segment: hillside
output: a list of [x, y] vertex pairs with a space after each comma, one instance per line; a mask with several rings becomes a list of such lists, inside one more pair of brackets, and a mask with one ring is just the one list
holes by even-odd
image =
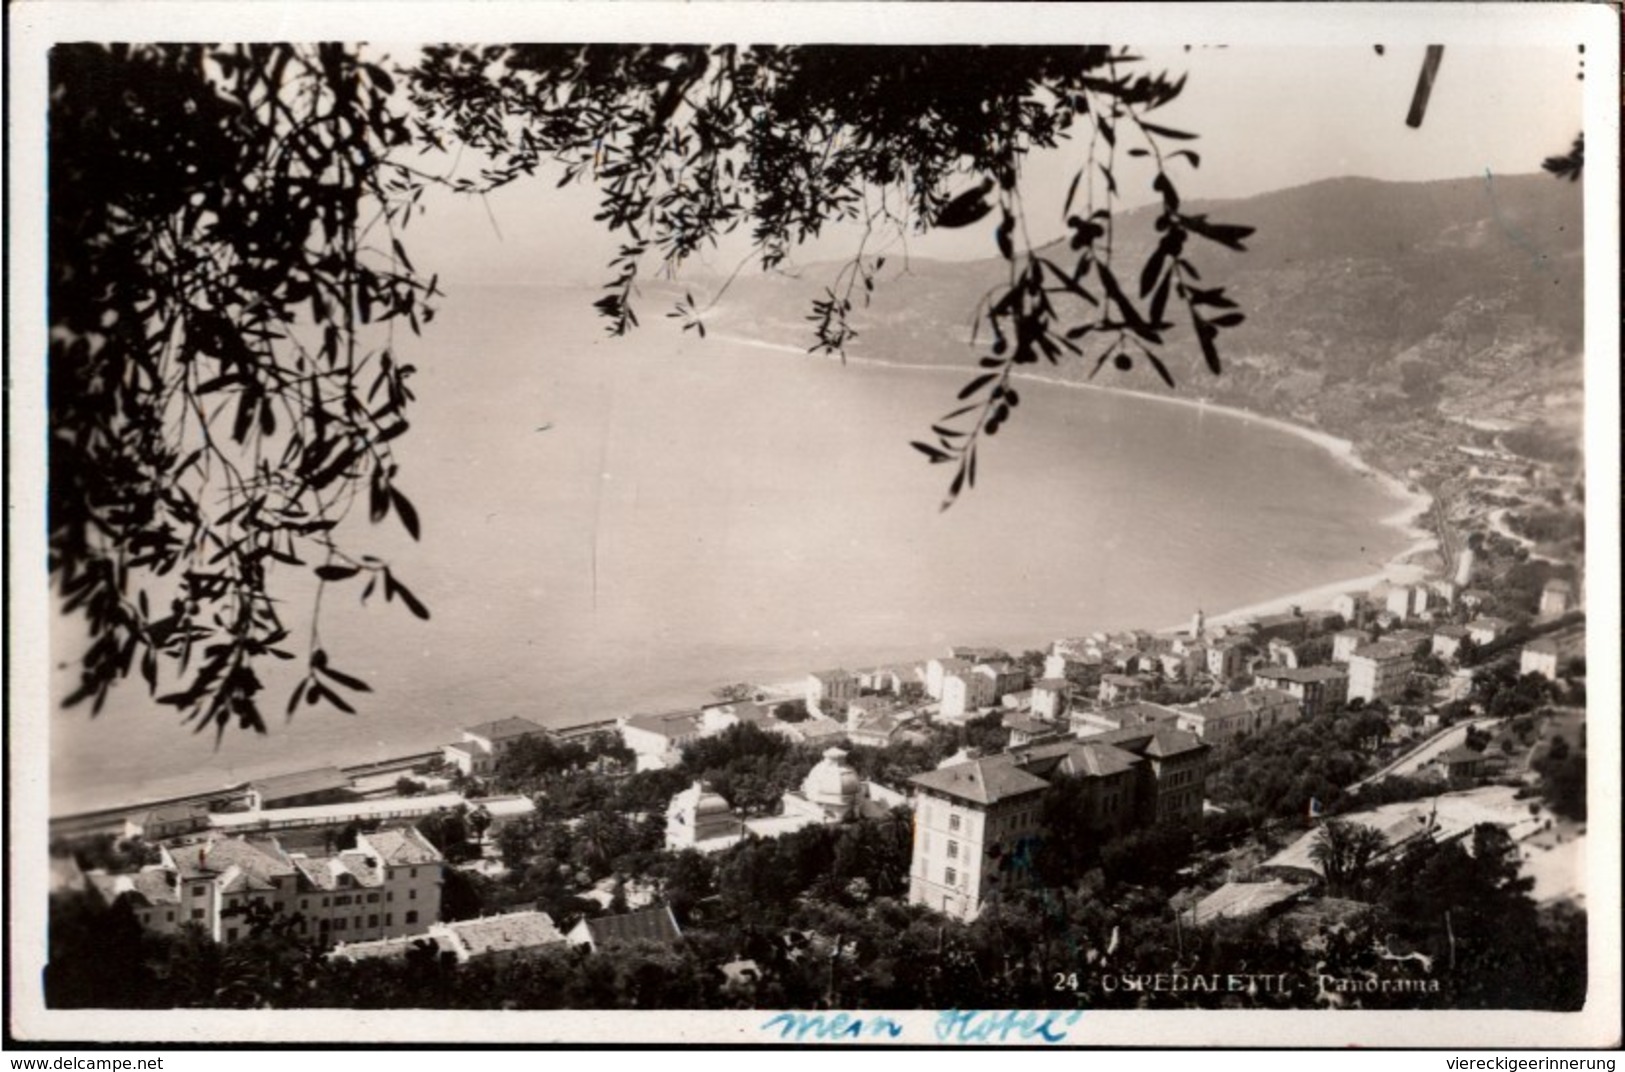
[[[1194, 203], [1190, 210], [1257, 228], [1243, 254], [1200, 243], [1195, 258], [1205, 283], [1225, 285], [1249, 318], [1224, 338], [1225, 372], [1216, 378], [1206, 371], [1188, 331], [1178, 336], [1169, 357], [1179, 393], [1278, 415], [1352, 439], [1375, 464], [1441, 492], [1462, 522], [1482, 520], [1469, 491], [1483, 468], [1461, 448], [1521, 452], [1518, 443], [1540, 442], [1545, 461], [1571, 462], [1579, 442], [1583, 360], [1583, 225], [1580, 187], [1537, 174], [1407, 184], [1345, 177], [1235, 201]], [[978, 354], [968, 345], [976, 302], [1002, 277], [1003, 262], [888, 262], [869, 306], [855, 313], [852, 356], [895, 362], [956, 364], [970, 370]], [[840, 266], [820, 263], [797, 274], [740, 277], [705, 319], [710, 330], [805, 348], [814, 340], [807, 313]], [[1118, 229], [1120, 264], [1137, 265], [1153, 233], [1154, 209], [1124, 215]], [[1096, 382], [1151, 392], [1170, 390], [1143, 366], [1124, 373], [1107, 366]], [[1089, 365], [1080, 361], [1044, 373], [1086, 379]], [[1573, 464], [1561, 464], [1548, 475], [1557, 485], [1572, 485]], [[900, 437], [925, 431], [899, 428]]]

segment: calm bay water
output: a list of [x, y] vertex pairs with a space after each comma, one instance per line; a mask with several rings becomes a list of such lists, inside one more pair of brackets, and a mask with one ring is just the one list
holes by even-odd
[[[1040, 647], [1054, 637], [1102, 628], [1152, 627], [1372, 572], [1406, 541], [1380, 520], [1398, 507], [1391, 495], [1304, 439], [1222, 415], [1060, 386], [1024, 385], [1022, 410], [982, 452], [978, 488], [939, 514], [951, 470], [930, 466], [906, 444], [949, 408], [966, 372], [855, 366], [653, 329], [611, 341], [589, 314], [590, 292], [513, 288], [456, 291], [426, 339], [414, 342], [420, 400], [413, 434], [400, 442], [404, 485], [424, 516], [423, 542], [414, 545], [390, 526], [355, 530], [356, 547], [386, 556], [435, 614], [423, 624], [396, 605], [356, 606], [356, 592], [330, 589], [321, 634], [335, 664], [373, 684], [357, 717], [307, 708], [263, 737], [191, 735], [131, 683], [94, 722], [80, 710], [52, 713], [51, 802], [53, 814], [222, 784], [262, 774], [397, 755], [455, 739], [459, 727], [509, 715], [560, 724], [699, 702], [728, 680], [783, 680], [809, 670], [931, 656], [950, 643]], [[265, 709], [280, 713], [290, 680], [275, 681]], [[58, 628], [55, 661], [73, 658], [76, 643]], [[308, 592], [290, 588], [291, 613]]]

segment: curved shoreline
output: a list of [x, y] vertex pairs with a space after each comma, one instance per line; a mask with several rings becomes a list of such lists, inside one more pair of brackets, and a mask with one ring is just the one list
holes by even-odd
[[[1218, 624], [1252, 616], [1281, 612], [1294, 605], [1312, 608], [1325, 607], [1339, 594], [1369, 589], [1384, 581], [1414, 584], [1425, 571], [1411, 560], [1438, 547], [1437, 536], [1412, 523], [1434, 505], [1432, 496], [1395, 475], [1375, 467], [1361, 457], [1353, 441], [1279, 417], [1257, 414], [1238, 407], [1120, 387], [1073, 381], [1019, 371], [1013, 375], [1023, 380], [1062, 388], [1102, 392], [1208, 412], [1262, 426], [1310, 442], [1353, 471], [1378, 481], [1388, 492], [1405, 502], [1396, 512], [1378, 519], [1379, 523], [1397, 530], [1411, 541], [1376, 572], [1270, 598], [1208, 616], [1208, 620]], [[953, 365], [895, 362], [869, 357], [845, 357], [843, 363], [873, 367], [960, 374], [965, 370]], [[806, 349], [739, 336], [712, 333], [719, 341], [806, 357], [813, 356]]]
[[[1239, 408], [1149, 392], [1029, 374], [1018, 374], [1025, 381], [1063, 388], [1103, 392], [1175, 405], [1260, 424], [1274, 431], [1288, 433], [1314, 444], [1354, 471], [1376, 479], [1393, 494], [1407, 501], [1400, 509], [1380, 521], [1411, 538], [1410, 543], [1386, 562], [1381, 571], [1270, 597], [1243, 606], [1208, 615], [1208, 621], [1218, 624], [1246, 617], [1279, 612], [1295, 604], [1307, 609], [1326, 606], [1340, 593], [1366, 590], [1385, 580], [1411, 583], [1422, 570], [1409, 559], [1436, 546], [1436, 539], [1409, 523], [1432, 504], [1431, 497], [1365, 462], [1350, 441], [1280, 418], [1261, 416]], [[952, 365], [893, 362], [868, 357], [848, 358], [847, 363], [869, 367], [931, 372], [941, 375], [962, 375], [965, 369]], [[713, 340], [805, 358], [811, 356], [805, 349], [713, 332]], [[359, 751], [332, 757], [334, 765], [379, 758]], [[987, 642], [1020, 645], [1016, 640], [990, 637]], [[720, 667], [717, 682], [737, 679]], [[179, 784], [165, 786], [161, 792], [184, 792]], [[97, 808], [91, 804], [80, 804], [75, 811]], [[1185, 626], [1181, 624], [1155, 631], [1168, 632]], [[1155, 628], [1149, 623], [1138, 623], [1136, 628]], [[917, 658], [929, 658], [931, 653], [921, 653]]]

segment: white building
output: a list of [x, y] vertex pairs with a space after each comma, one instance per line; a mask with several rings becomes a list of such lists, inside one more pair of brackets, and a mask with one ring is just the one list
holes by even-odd
[[196, 924], [213, 940], [229, 945], [249, 935], [251, 911], [266, 910], [297, 920], [297, 933], [327, 943], [343, 940], [368, 940], [420, 933], [439, 918], [444, 864], [440, 852], [412, 827], [358, 834], [354, 848], [323, 854], [286, 851], [276, 838], [210, 838], [184, 845], [160, 846], [161, 862], [129, 875], [90, 871], [88, 878], [106, 904], [127, 903], [142, 927], [161, 933], [176, 933], [189, 924]]
[[1368, 703], [1376, 701], [1392, 702], [1402, 698], [1413, 664], [1413, 655], [1408, 645], [1399, 642], [1380, 641], [1358, 648], [1349, 659], [1349, 675], [1348, 696], [1350, 700], [1361, 699]]
[[843, 704], [858, 694], [857, 679], [844, 668], [810, 673], [806, 680], [806, 701], [809, 711], [823, 713], [826, 702]]
[[1194, 735], [1205, 743], [1214, 744], [1298, 719], [1303, 710], [1297, 697], [1275, 688], [1257, 688], [1246, 692], [1230, 694], [1190, 705], [1181, 705], [1174, 708], [1178, 713], [1176, 723], [1178, 729]]
[[515, 744], [527, 738], [547, 735], [545, 728], [522, 718], [508, 718], [463, 729], [461, 741], [443, 746], [443, 753], [447, 762], [467, 776], [485, 777], [492, 773], [498, 760]]
[[940, 714], [943, 718], [953, 720], [961, 719], [995, 703], [994, 678], [977, 672], [974, 668], [956, 669], [946, 673], [942, 679]]
[[927, 696], [935, 700], [942, 700], [945, 679], [950, 674], [970, 671], [973, 664], [963, 659], [948, 657], [946, 658], [933, 658], [926, 665], [926, 675], [925, 684]]
[[1467, 623], [1468, 632], [1474, 643], [1480, 646], [1491, 643], [1505, 634], [1509, 628], [1509, 623], [1502, 619], [1490, 616], [1482, 616]]
[[625, 745], [635, 752], [637, 771], [668, 769], [680, 763], [682, 747], [704, 736], [704, 716], [696, 710], [681, 710], [658, 714], [626, 716], [617, 721]]
[[1331, 602], [1331, 609], [1341, 616], [1348, 625], [1353, 626], [1359, 623], [1364, 613], [1365, 607], [1365, 601], [1361, 596], [1350, 593], [1337, 595]]
[[1554, 578], [1546, 583], [1543, 589], [1539, 606], [1539, 615], [1543, 618], [1559, 617], [1569, 611], [1573, 605], [1573, 586], [1566, 579]]
[[907, 798], [876, 783], [864, 781], [848, 763], [846, 750], [831, 746], [807, 775], [799, 790], [790, 790], [781, 797], [782, 815], [748, 819], [737, 818], [721, 796], [700, 781], [674, 796], [667, 808], [666, 847], [674, 851], [692, 847], [703, 852], [720, 851], [738, 843], [744, 836], [775, 837], [817, 824], [835, 824], [866, 815], [883, 815]]
[[1371, 635], [1365, 631], [1357, 629], [1348, 629], [1334, 633], [1331, 660], [1335, 663], [1347, 663], [1356, 650], [1370, 642]]
[[1031, 710], [1034, 717], [1055, 721], [1060, 720], [1066, 712], [1069, 702], [1071, 687], [1066, 679], [1046, 678], [1032, 684]]
[[1520, 655], [1520, 674], [1537, 673], [1550, 680], [1556, 680], [1558, 674], [1559, 648], [1555, 641], [1542, 638], [1524, 646]]

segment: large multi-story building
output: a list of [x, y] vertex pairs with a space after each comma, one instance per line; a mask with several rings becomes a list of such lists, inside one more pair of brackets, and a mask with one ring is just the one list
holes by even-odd
[[419, 933], [439, 919], [444, 865], [441, 853], [416, 830], [408, 827], [357, 835], [355, 848], [324, 854], [286, 851], [276, 838], [211, 838], [187, 844], [159, 846], [160, 862], [130, 874], [88, 873], [93, 886], [106, 904], [126, 903], [142, 927], [162, 933], [176, 933], [190, 923], [199, 926], [215, 941], [230, 944], [248, 935], [254, 910], [270, 910], [297, 921], [297, 933], [329, 942], [379, 939]]
[[1344, 622], [1351, 627], [1359, 624], [1363, 617], [1366, 609], [1366, 601], [1361, 595], [1349, 593], [1339, 595], [1332, 600], [1331, 609], [1343, 618]]
[[[1208, 747], [1190, 735], [1165, 725], [1127, 727], [1084, 741], [1041, 742], [993, 756], [960, 761], [915, 777], [915, 838], [911, 863], [909, 900], [962, 919], [973, 919], [989, 899], [1029, 878], [1031, 867], [1047, 836], [1107, 838], [1137, 825], [1200, 814]], [[1043, 826], [1043, 794], [1059, 775], [1079, 778], [1084, 803], [1082, 830], [1050, 831]]]
[[1067, 680], [1058, 678], [1047, 678], [1035, 682], [1031, 690], [1031, 711], [1035, 717], [1051, 720], [1059, 720], [1066, 711], [1070, 698], [1072, 686]]
[[1297, 719], [1301, 712], [1299, 701], [1293, 696], [1274, 688], [1257, 688], [1245, 692], [1229, 694], [1194, 704], [1176, 707], [1178, 728], [1192, 734], [1211, 745]]
[[996, 703], [1002, 700], [1004, 696], [1027, 689], [1028, 675], [1020, 665], [1008, 660], [996, 660], [976, 665], [973, 671], [976, 675], [986, 678], [989, 683], [992, 699], [988, 703]]
[[977, 672], [975, 668], [952, 669], [944, 674], [941, 685], [940, 714], [945, 719], [960, 719], [996, 702], [995, 689], [995, 677]]
[[925, 687], [927, 695], [934, 700], [942, 700], [945, 679], [952, 674], [970, 671], [974, 664], [966, 660], [953, 657], [933, 658], [926, 665]]
[[1332, 662], [1346, 664], [1355, 651], [1371, 641], [1371, 634], [1361, 629], [1348, 629], [1334, 633], [1331, 658]]
[[1360, 699], [1368, 703], [1380, 700], [1386, 702], [1396, 701], [1403, 695], [1413, 663], [1413, 656], [1409, 644], [1384, 640], [1362, 646], [1351, 655], [1348, 662], [1349, 674], [1348, 696], [1350, 700]]
[[1238, 638], [1229, 638], [1212, 641], [1207, 647], [1206, 652], [1207, 663], [1206, 670], [1209, 675], [1221, 682], [1226, 681], [1242, 672], [1245, 666], [1246, 641]]
[[1105, 668], [1105, 659], [1096, 651], [1084, 651], [1069, 647], [1064, 651], [1058, 651], [1046, 656], [1044, 668], [1044, 680], [1064, 680], [1079, 688], [1088, 688], [1098, 682]]
[[822, 713], [827, 702], [843, 703], [858, 695], [858, 683], [853, 674], [843, 668], [810, 673], [806, 680], [806, 703], [809, 710]]
[[1289, 694], [1297, 700], [1303, 717], [1312, 717], [1347, 700], [1349, 676], [1346, 668], [1334, 666], [1315, 666], [1311, 667], [1277, 667], [1261, 668], [1255, 671], [1255, 680], [1260, 684]]

